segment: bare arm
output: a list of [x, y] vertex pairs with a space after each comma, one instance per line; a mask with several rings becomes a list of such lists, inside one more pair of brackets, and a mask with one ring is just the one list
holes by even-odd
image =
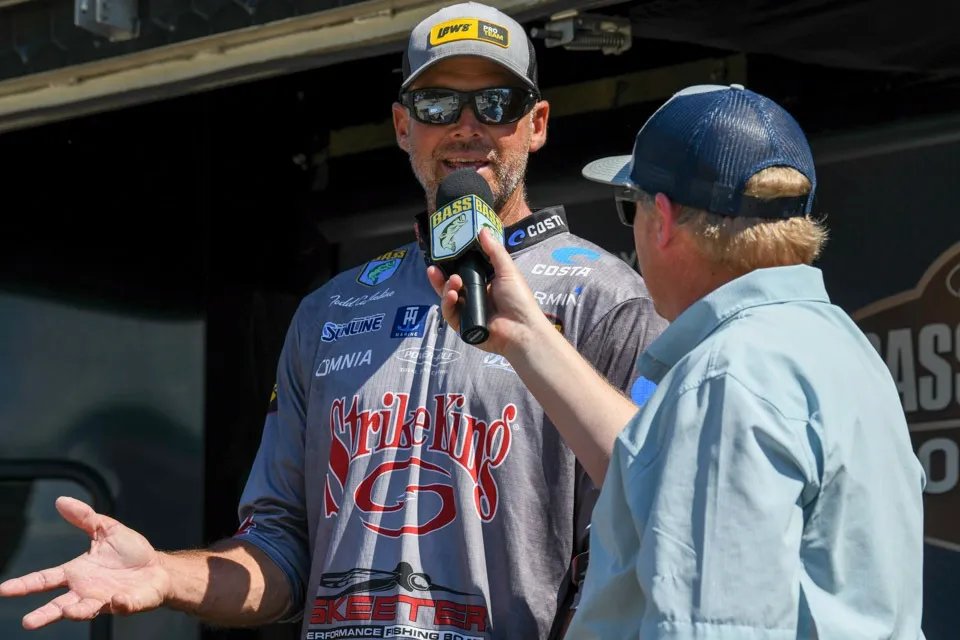
[[90, 550], [66, 563], [0, 583], [0, 597], [15, 597], [65, 588], [66, 592], [23, 617], [23, 627], [31, 631], [63, 619], [89, 620], [102, 613], [130, 615], [164, 606], [194, 614], [210, 622], [225, 625], [256, 625], [276, 620], [288, 609], [292, 600], [288, 580], [274, 562], [248, 542], [226, 540], [208, 550], [160, 553], [142, 535], [110, 517], [96, 512], [91, 506], [73, 498], [59, 497], [55, 506], [66, 521], [84, 531], [91, 539]]
[[161, 554], [161, 562], [169, 576], [170, 588], [165, 604], [172, 609], [185, 612], [216, 625], [234, 627], [263, 625], [280, 619], [291, 605], [291, 595], [288, 580], [276, 564], [262, 551], [252, 544], [238, 540], [224, 540], [205, 550], [171, 552]]

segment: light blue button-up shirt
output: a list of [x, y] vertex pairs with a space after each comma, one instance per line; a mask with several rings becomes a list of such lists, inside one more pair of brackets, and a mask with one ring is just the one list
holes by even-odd
[[592, 520], [590, 561], [579, 607], [565, 640], [618, 639], [794, 640], [921, 639], [924, 472], [913, 451], [896, 387], [883, 360], [844, 311], [830, 303], [819, 270], [805, 265], [757, 270], [725, 285], [693, 304], [646, 351], [639, 364], [641, 373], [658, 387], [619, 435]]

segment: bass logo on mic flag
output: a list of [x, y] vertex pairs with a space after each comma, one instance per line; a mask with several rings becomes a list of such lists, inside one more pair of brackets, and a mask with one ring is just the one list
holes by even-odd
[[474, 195], [466, 195], [449, 203], [430, 216], [429, 221], [431, 237], [431, 256], [433, 260], [443, 260], [457, 256], [464, 248], [468, 247], [484, 226], [490, 229], [499, 243], [503, 245], [503, 225], [495, 211], [480, 198]]

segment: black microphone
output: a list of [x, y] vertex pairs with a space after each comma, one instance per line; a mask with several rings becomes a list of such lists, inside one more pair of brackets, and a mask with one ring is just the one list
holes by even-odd
[[484, 227], [488, 227], [499, 243], [503, 244], [503, 224], [490, 204], [493, 200], [492, 192], [485, 179], [472, 169], [460, 169], [448, 175], [439, 185], [436, 198], [437, 210], [429, 216], [431, 260], [449, 277], [456, 272], [463, 281], [462, 293], [464, 300], [461, 315], [460, 337], [467, 343], [473, 345], [479, 344], [489, 339], [486, 286], [493, 275], [493, 268], [481, 247], [478, 235]]

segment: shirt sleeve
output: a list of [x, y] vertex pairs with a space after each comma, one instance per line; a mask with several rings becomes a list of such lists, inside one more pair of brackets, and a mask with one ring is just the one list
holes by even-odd
[[288, 579], [291, 593], [291, 604], [282, 622], [294, 621], [302, 616], [309, 561], [305, 496], [304, 463], [305, 458], [304, 441], [308, 389], [301, 371], [300, 344], [296, 315], [288, 331], [279, 360], [277, 380], [267, 413], [261, 442], [241, 497], [238, 512], [242, 524], [234, 537], [255, 545], [274, 561]]
[[632, 637], [678, 640], [707, 640], [795, 639], [800, 615], [801, 541], [804, 519], [804, 496], [815, 494], [816, 478], [813, 437], [802, 421], [789, 419], [730, 375], [712, 378], [651, 410], [641, 412], [621, 434], [613, 463], [596, 510], [591, 542], [591, 564], [573, 638]]
[[[650, 343], [658, 337], [667, 326], [667, 322], [656, 313], [650, 298], [632, 298], [617, 305], [604, 315], [590, 330], [585, 340], [578, 346], [578, 350], [587, 361], [616, 388], [628, 395], [632, 395], [633, 386], [639, 376], [636, 367], [637, 360]], [[599, 491], [579, 462], [576, 468], [577, 477], [575, 515], [575, 538], [574, 555], [582, 554], [589, 550], [590, 522]], [[574, 602], [575, 607], [579, 602], [579, 593]]]

